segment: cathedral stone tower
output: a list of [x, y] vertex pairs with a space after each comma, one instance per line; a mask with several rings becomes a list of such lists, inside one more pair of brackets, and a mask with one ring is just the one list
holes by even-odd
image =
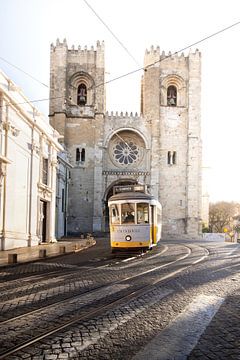
[[151, 47], [150, 51], [146, 51], [144, 63], [145, 70], [142, 82], [142, 105], [143, 116], [151, 123], [152, 143], [151, 183], [154, 194], [159, 198], [164, 210], [164, 234], [179, 236], [183, 235], [194, 236], [201, 232], [201, 161], [202, 155], [200, 122], [201, 70], [201, 56], [198, 50], [194, 53], [190, 53], [188, 57], [170, 53], [166, 56], [164, 52], [160, 55], [160, 49]]
[[142, 78], [141, 115], [129, 113], [105, 113], [104, 66], [104, 45], [98, 42], [96, 49], [68, 49], [67, 43], [57, 41], [56, 46], [51, 45], [51, 58], [50, 119], [52, 126], [58, 130], [63, 137], [62, 141], [69, 153], [72, 166], [69, 188], [69, 201], [68, 230], [69, 234], [104, 231], [108, 229], [108, 216], [107, 201], [113, 190], [113, 185], [142, 184], [159, 199], [163, 207], [163, 238], [197, 238], [201, 231], [201, 146], [200, 125], [201, 57], [198, 51], [185, 56], [159, 54], [161, 49], [152, 47], [145, 55], [144, 64], [145, 71]]
[[102, 136], [103, 121], [105, 110], [104, 65], [104, 44], [97, 43], [96, 49], [93, 48], [89, 49], [80, 47], [68, 49], [65, 39], [61, 44], [58, 40], [55, 46], [51, 44], [50, 81], [50, 124], [63, 136], [62, 141], [66, 148], [70, 156], [70, 161], [73, 167], [69, 187], [69, 196], [68, 233], [73, 234], [81, 232], [85, 232], [94, 230], [101, 230], [101, 217], [102, 213], [101, 204], [101, 195], [96, 185], [99, 182], [101, 186], [102, 170], [102, 162], [101, 147], [99, 147], [99, 142]]

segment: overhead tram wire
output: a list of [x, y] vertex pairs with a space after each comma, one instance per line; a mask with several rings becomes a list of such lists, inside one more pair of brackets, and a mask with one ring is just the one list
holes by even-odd
[[136, 59], [130, 52], [126, 47], [113, 32], [110, 28], [98, 14], [93, 8], [87, 1], [88, 0], [83, 0], [84, 2], [90, 9], [100, 21], [107, 29], [115, 39], [126, 52], [137, 65], [140, 66], [139, 62]]
[[[38, 99], [34, 100], [30, 100], [22, 102], [17, 103], [15, 102], [9, 102], [7, 105], [18, 105], [29, 104], [37, 102], [47, 101], [52, 100], [66, 98], [62, 96], [58, 96], [60, 97], [46, 98]], [[6, 105], [0, 105], [0, 108], [6, 106]]]
[[11, 66], [15, 68], [26, 75], [42, 85], [48, 88], [49, 88], [49, 86], [39, 80], [30, 74], [23, 70], [17, 66], [11, 63], [2, 57], [0, 57], [0, 61], [1, 60], [5, 62]]
[[150, 64], [145, 67], [141, 67], [139, 68], [124, 74], [117, 77], [104, 82], [96, 85], [95, 86], [90, 88], [96, 88], [112, 82], [123, 78], [136, 73], [142, 70], [147, 71], [147, 69], [155, 65], [156, 64], [161, 62], [175, 55], [201, 43], [213, 37], [218, 35], [223, 32], [228, 30], [240, 24], [240, 21], [239, 21], [235, 23], [222, 29], [191, 44], [183, 48], [176, 51], [172, 54], [167, 55], [163, 58], [156, 61]]
[[[177, 51], [170, 55], [165, 56], [165, 57], [154, 62], [145, 67], [142, 67], [134, 70], [102, 83], [96, 85], [89, 88], [88, 90], [102, 86], [111, 82], [113, 82], [133, 74], [142, 70], [147, 71], [147, 69], [156, 64], [179, 53], [184, 51], [209, 39], [220, 34], [221, 33], [230, 29], [240, 24], [240, 21], [237, 22], [216, 32], [210, 35], [205, 37], [200, 40], [189, 45]], [[57, 97], [44, 99], [31, 100], [24, 102], [18, 103], [14, 103], [12, 104], [18, 105], [26, 103], [39, 102], [43, 101], [47, 101], [61, 98], [65, 98], [67, 100], [65, 96], [61, 96]], [[18, 68], [21, 71], [29, 75], [29, 74]], [[33, 79], [39, 81], [33, 77], [30, 75]], [[48, 87], [48, 86], [42, 83], [43, 85]], [[17, 68], [17, 67], [13, 65], [13, 66]], [[2, 59], [1, 56], [0, 59]], [[1, 104], [0, 107], [2, 107]]]

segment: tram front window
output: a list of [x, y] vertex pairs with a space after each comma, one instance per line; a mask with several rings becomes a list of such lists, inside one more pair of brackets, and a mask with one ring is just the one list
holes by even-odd
[[126, 204], [122, 204], [122, 224], [131, 223], [129, 224], [134, 224], [135, 222], [135, 209], [134, 204], [128, 203], [124, 203]]
[[119, 205], [115, 204], [116, 205], [111, 205], [110, 210], [110, 214], [111, 224], [120, 224], [119, 209]]
[[149, 205], [146, 203], [138, 203], [137, 206], [137, 223], [140, 224], [145, 223], [149, 223]]

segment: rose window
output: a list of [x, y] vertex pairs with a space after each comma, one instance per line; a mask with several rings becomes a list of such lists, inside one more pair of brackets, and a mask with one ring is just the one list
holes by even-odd
[[113, 150], [113, 155], [116, 161], [121, 164], [125, 165], [132, 164], [138, 160], [139, 154], [139, 148], [133, 142], [129, 142], [121, 141], [120, 142], [116, 144]]
[[135, 169], [141, 166], [144, 155], [145, 144], [142, 138], [137, 134], [132, 131], [124, 130], [114, 134], [110, 141], [109, 146], [109, 156], [112, 162], [115, 166], [119, 168], [130, 169]]

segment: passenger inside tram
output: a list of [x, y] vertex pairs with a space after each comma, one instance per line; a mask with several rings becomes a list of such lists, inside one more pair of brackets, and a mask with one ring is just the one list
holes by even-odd
[[124, 223], [134, 223], [134, 215], [130, 212], [128, 212], [124, 220]]

